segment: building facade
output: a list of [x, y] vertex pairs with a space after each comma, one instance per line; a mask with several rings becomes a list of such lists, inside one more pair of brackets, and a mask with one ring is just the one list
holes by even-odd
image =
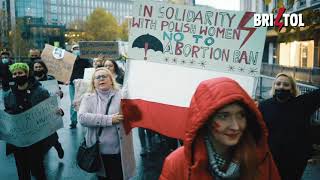
[[9, 22], [9, 13], [8, 15], [9, 9], [8, 11], [9, 7], [8, 0], [0, 0], [0, 48], [7, 48], [9, 43], [9, 31], [10, 27]]
[[[263, 63], [262, 74], [273, 76], [280, 71], [284, 71], [293, 75], [299, 81], [310, 84], [320, 85], [320, 25], [319, 20], [314, 22], [316, 26], [311, 33], [306, 31], [309, 27], [301, 28], [301, 32], [297, 33], [293, 31], [285, 34], [284, 29], [279, 33], [273, 28], [268, 28], [263, 57]], [[270, 4], [265, 4], [263, 0], [241, 0], [241, 10], [248, 11], [253, 11], [259, 13], [276, 13], [277, 5], [279, 4], [279, 0], [271, 0]], [[295, 1], [293, 5], [289, 5], [287, 0], [283, 0], [283, 4], [286, 9], [286, 13], [301, 13], [305, 11], [314, 12], [319, 12], [320, 8], [320, 0], [301, 0]]]

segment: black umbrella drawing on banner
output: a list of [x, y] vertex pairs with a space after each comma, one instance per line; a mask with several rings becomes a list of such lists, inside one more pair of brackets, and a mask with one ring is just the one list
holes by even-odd
[[139, 48], [144, 48], [145, 54], [144, 60], [147, 60], [147, 51], [150, 49], [154, 50], [156, 53], [156, 51], [160, 51], [163, 52], [163, 46], [161, 41], [157, 38], [149, 34], [145, 34], [138, 37], [133, 41], [132, 48], [136, 47]]

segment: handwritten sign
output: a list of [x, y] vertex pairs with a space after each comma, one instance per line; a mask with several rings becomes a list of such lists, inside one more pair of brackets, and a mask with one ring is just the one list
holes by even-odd
[[209, 7], [203, 7], [179, 5], [161, 3], [136, 1], [133, 8], [133, 16], [130, 29], [129, 42], [129, 58], [136, 60], [144, 60], [154, 62], [209, 70], [253, 76], [259, 76], [266, 34], [266, 27], [256, 28], [253, 25], [253, 12], [230, 11], [214, 9]]
[[[63, 50], [63, 51], [57, 51], [57, 48], [53, 46], [46, 44], [44, 49], [41, 55], [42, 60], [44, 61], [48, 68], [48, 73], [52, 75], [58, 80], [62, 82], [68, 82], [70, 79], [72, 72], [74, 63], [77, 57], [71, 53], [68, 52]], [[56, 52], [55, 54], [60, 59], [57, 59], [53, 56], [54, 52]], [[62, 52], [63, 53], [63, 57], [62, 54]], [[60, 56], [59, 53], [59, 52], [60, 52]]]
[[57, 97], [51, 97], [38, 104], [32, 108], [22, 113], [15, 115], [11, 115], [0, 109], [0, 139], [19, 147], [24, 147], [29, 146], [47, 137], [55, 132], [59, 129], [63, 127], [62, 117], [56, 113], [58, 106]]
[[79, 46], [81, 54], [81, 58], [95, 58], [101, 55], [105, 56], [109, 58], [118, 58], [119, 56], [119, 44], [118, 42], [110, 41], [80, 41], [79, 44]]

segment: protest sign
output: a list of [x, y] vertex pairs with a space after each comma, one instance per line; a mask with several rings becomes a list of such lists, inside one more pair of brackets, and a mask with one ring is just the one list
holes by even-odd
[[122, 110], [126, 120], [125, 125], [127, 133], [133, 127], [142, 127], [151, 129], [167, 136], [182, 139], [184, 138], [189, 105], [194, 92], [201, 81], [216, 77], [228, 77], [234, 79], [246, 90], [249, 95], [253, 95], [257, 84], [257, 76], [259, 76], [266, 33], [266, 28], [253, 28], [253, 13], [247, 12], [219, 10], [207, 7], [188, 6], [138, 1], [134, 5], [129, 40], [129, 46], [128, 55], [129, 59], [123, 89]]
[[109, 58], [118, 58], [119, 56], [119, 42], [113, 41], [80, 41], [79, 44], [79, 46], [81, 54], [80, 58], [96, 58], [101, 55], [102, 55]]
[[59, 81], [64, 82], [68, 82], [70, 79], [73, 70], [73, 66], [75, 61], [77, 57], [73, 54], [66, 51], [62, 49], [46, 44], [44, 49], [41, 55], [42, 60], [43, 60], [48, 68], [48, 74], [52, 75]]
[[82, 79], [89, 81], [91, 81], [93, 73], [94, 73], [95, 69], [96, 68], [85, 68], [84, 74], [84, 78]]
[[75, 91], [74, 102], [71, 103], [73, 103], [76, 110], [77, 112], [79, 109], [79, 108], [82, 98], [85, 93], [90, 92], [90, 87], [91, 87], [90, 85], [91, 81], [82, 79], [75, 79], [74, 82], [75, 87]]
[[188, 6], [160, 3], [138, 1], [134, 5], [132, 23], [130, 30], [129, 43], [129, 57], [138, 60], [146, 60], [152, 62], [211, 70], [230, 73], [234, 73], [251, 76], [258, 76], [260, 73], [264, 44], [266, 36], [266, 28], [257, 28], [253, 26], [253, 12], [247, 12], [220, 10], [207, 7]]
[[19, 147], [24, 147], [29, 146], [47, 137], [55, 132], [59, 129], [63, 127], [63, 122], [61, 116], [57, 114], [58, 106], [57, 97], [51, 97], [47, 99], [28, 110], [24, 112], [19, 114], [13, 115], [7, 113], [0, 109], [0, 139]]

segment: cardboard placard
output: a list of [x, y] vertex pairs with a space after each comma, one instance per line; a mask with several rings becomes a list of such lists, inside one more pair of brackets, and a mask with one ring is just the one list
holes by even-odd
[[[73, 66], [75, 61], [77, 57], [73, 54], [62, 49], [57, 48], [53, 46], [46, 44], [41, 56], [42, 59], [48, 68], [48, 74], [52, 75], [59, 81], [64, 82], [68, 82], [70, 79], [73, 70]], [[55, 59], [58, 58], [60, 59]]]

